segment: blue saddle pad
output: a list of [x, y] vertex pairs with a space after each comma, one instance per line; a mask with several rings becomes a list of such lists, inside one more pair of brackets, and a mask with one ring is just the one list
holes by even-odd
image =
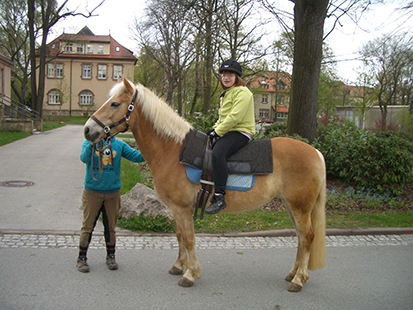
[[[255, 180], [256, 175], [243, 175], [229, 174], [226, 187], [228, 190], [245, 191], [250, 190], [254, 186]], [[193, 168], [187, 165], [186, 170], [187, 175], [190, 181], [196, 184], [200, 184], [200, 180], [202, 172], [202, 170]]]

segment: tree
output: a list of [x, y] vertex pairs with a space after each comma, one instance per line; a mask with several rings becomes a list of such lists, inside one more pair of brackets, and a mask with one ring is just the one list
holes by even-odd
[[317, 96], [319, 81], [322, 56], [323, 29], [327, 11], [329, 0], [296, 0], [294, 10], [294, 23], [295, 35], [292, 90], [292, 92], [288, 122], [287, 133], [291, 135], [296, 134], [306, 138], [311, 142], [316, 138], [317, 122]]
[[176, 99], [176, 103], [178, 108], [178, 113], [182, 113], [183, 109], [182, 86], [183, 81], [194, 58], [193, 51], [193, 34], [192, 29], [189, 24], [190, 16], [190, 12], [183, 9], [173, 1], [169, 0], [152, 0], [148, 5], [146, 13], [146, 20], [142, 22], [135, 21], [135, 37], [144, 51], [162, 67], [166, 78], [168, 88], [166, 101], [172, 106], [175, 87], [178, 88]]
[[405, 34], [397, 36], [385, 35], [378, 39], [370, 41], [364, 45], [360, 52], [364, 62], [366, 69], [370, 72], [373, 86], [376, 90], [377, 100], [382, 115], [381, 130], [386, 130], [387, 107], [390, 105], [401, 104], [405, 93], [411, 93], [411, 78], [410, 73], [412, 72], [413, 64], [411, 57], [413, 53], [413, 39]]
[[28, 40], [29, 34], [27, 30], [28, 25], [26, 0], [16, 0], [12, 1], [8, 0], [0, 0], [0, 18], [1, 22], [0, 27], [0, 50], [10, 58], [13, 63], [11, 74], [11, 87], [15, 96], [15, 99], [22, 103], [26, 103], [28, 90], [29, 70], [29, 44]]
[[[288, 32], [294, 31], [294, 50], [292, 92], [287, 132], [291, 135], [298, 134], [306, 138], [311, 142], [316, 138], [317, 122], [317, 97], [322, 56], [322, 42], [339, 22], [340, 18], [345, 15], [350, 16], [353, 21], [357, 21], [359, 17], [371, 3], [373, 1], [367, 0], [348, 0], [344, 1], [336, 0], [290, 0], [295, 3], [294, 10], [294, 29], [288, 26], [283, 17], [291, 17], [290, 13], [279, 10], [268, 0], [261, 0], [267, 9], [279, 21], [281, 26]], [[324, 22], [327, 17], [335, 19], [333, 27], [324, 34]]]
[[[32, 109], [36, 110], [42, 116], [45, 82], [46, 66], [47, 50], [46, 46], [48, 35], [51, 29], [58, 21], [67, 17], [80, 15], [87, 18], [93, 16], [93, 12], [102, 5], [105, 0], [102, 0], [102, 2], [89, 12], [85, 13], [78, 13], [75, 11], [71, 11], [66, 8], [67, 0], [63, 1], [63, 3], [59, 6], [57, 0], [27, 0], [28, 12], [28, 22], [30, 49], [31, 86], [32, 104]], [[38, 33], [41, 33], [39, 46], [36, 53], [36, 41]], [[35, 21], [39, 17], [39, 29]], [[36, 60], [37, 55], [39, 59], [38, 65], [37, 67]], [[38, 71], [38, 78], [36, 81], [36, 74]]]

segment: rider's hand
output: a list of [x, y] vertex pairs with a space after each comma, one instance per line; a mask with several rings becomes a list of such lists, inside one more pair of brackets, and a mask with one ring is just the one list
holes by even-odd
[[210, 140], [213, 146], [215, 143], [220, 137], [215, 131], [214, 129], [211, 130], [207, 132], [209, 133], [207, 133]]

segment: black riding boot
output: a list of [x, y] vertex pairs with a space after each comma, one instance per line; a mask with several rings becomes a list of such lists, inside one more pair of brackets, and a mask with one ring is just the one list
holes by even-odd
[[205, 214], [214, 214], [218, 213], [224, 209], [226, 208], [225, 195], [214, 195], [211, 200], [211, 205], [205, 210]]

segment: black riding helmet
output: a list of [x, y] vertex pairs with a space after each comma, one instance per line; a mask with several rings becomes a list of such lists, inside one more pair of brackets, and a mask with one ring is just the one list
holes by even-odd
[[224, 71], [228, 71], [236, 73], [237, 75], [241, 77], [242, 75], [242, 69], [240, 64], [236, 61], [232, 59], [230, 59], [223, 62], [219, 69], [219, 73], [221, 73]]

